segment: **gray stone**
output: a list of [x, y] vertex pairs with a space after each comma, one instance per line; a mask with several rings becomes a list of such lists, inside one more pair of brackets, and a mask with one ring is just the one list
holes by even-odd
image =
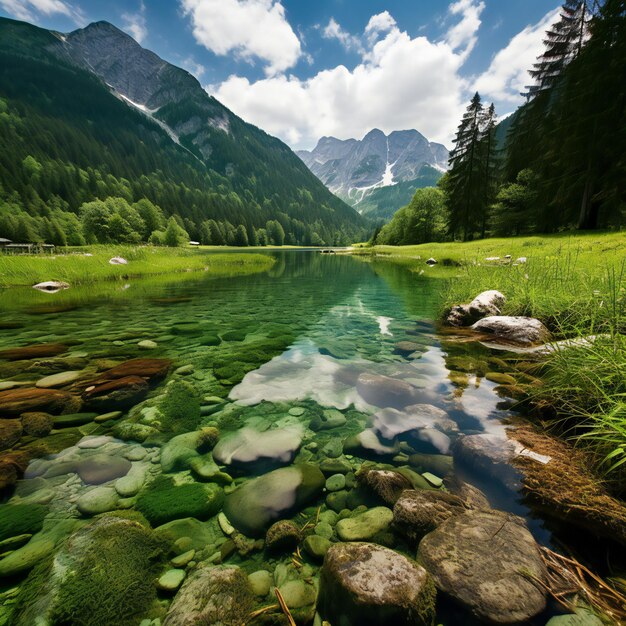
[[326, 479], [325, 486], [326, 490], [330, 492], [339, 491], [345, 488], [346, 484], [346, 478], [344, 474], [337, 473], [333, 475]]
[[433, 623], [435, 612], [435, 589], [431, 578], [420, 565], [400, 554], [378, 545], [365, 543], [334, 544], [327, 552], [321, 572], [318, 609], [324, 619], [336, 626], [379, 626], [384, 623], [396, 626], [429, 626]]
[[118, 507], [119, 498], [114, 488], [108, 487], [97, 487], [82, 494], [78, 499], [76, 503], [77, 508], [82, 515], [89, 516], [97, 515], [103, 513], [114, 510]]
[[307, 536], [304, 540], [303, 545], [304, 550], [315, 560], [322, 561], [325, 555], [332, 545], [331, 541], [327, 538], [316, 534]]
[[157, 587], [162, 590], [169, 592], [175, 592], [181, 585], [185, 579], [186, 573], [184, 569], [170, 569], [157, 580]]
[[545, 343], [550, 340], [550, 334], [548, 330], [541, 321], [534, 318], [519, 316], [492, 316], [481, 319], [471, 326], [472, 330], [493, 336], [496, 340], [512, 342], [516, 344], [529, 345]]
[[[477, 617], [490, 623], [501, 624], [524, 623], [543, 611], [546, 605], [546, 595], [544, 589], [546, 582], [546, 570], [537, 544], [521, 518], [499, 511], [470, 511], [451, 517], [422, 539], [418, 551], [419, 560], [433, 577], [438, 588], [463, 605]], [[529, 576], [541, 581], [543, 585], [535, 583]]]
[[417, 403], [420, 399], [418, 390], [404, 381], [377, 374], [363, 373], [358, 378], [356, 388], [360, 396], [368, 403], [381, 408], [390, 407], [401, 409], [409, 405]]
[[467, 304], [454, 306], [446, 318], [446, 324], [453, 326], [468, 326], [485, 317], [499, 315], [506, 300], [505, 296], [498, 291], [493, 290], [483, 292], [477, 296], [471, 303]]
[[36, 387], [43, 388], [52, 388], [65, 386], [75, 381], [81, 376], [82, 372], [80, 371], [66, 371], [44, 377], [36, 382]]

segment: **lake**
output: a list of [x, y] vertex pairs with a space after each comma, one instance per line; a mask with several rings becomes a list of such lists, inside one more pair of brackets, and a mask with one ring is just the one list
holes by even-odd
[[[537, 541], [550, 546], [551, 536], [540, 517], [531, 514], [520, 498], [518, 476], [510, 467], [491, 475], [453, 457], [455, 442], [464, 435], [487, 434], [504, 443], [506, 425], [514, 415], [497, 382], [506, 366], [499, 355], [475, 343], [457, 343], [438, 333], [435, 321], [443, 281], [417, 275], [385, 261], [365, 261], [345, 255], [293, 250], [269, 253], [277, 259], [270, 271], [247, 276], [203, 277], [201, 273], [93, 285], [50, 294], [19, 288], [0, 293], [0, 386], [13, 394], [0, 401], [0, 415], [16, 425], [2, 432], [3, 444], [21, 475], [0, 510], [0, 540], [6, 541], [0, 565], [3, 584], [1, 623], [22, 623], [55, 609], [59, 624], [68, 610], [16, 599], [29, 571], [36, 567], [27, 584], [44, 586], [59, 575], [41, 565], [63, 549], [63, 540], [93, 517], [115, 511], [159, 529], [181, 557], [169, 580], [159, 578], [169, 566], [146, 564], [146, 576], [158, 578], [160, 590], [144, 589], [132, 606], [119, 605], [119, 623], [153, 624], [165, 611], [178, 584], [199, 560], [239, 565], [246, 573], [271, 572], [274, 584], [306, 581], [316, 589], [320, 560], [285, 541], [289, 549], [265, 550], [261, 541], [273, 521], [291, 519], [300, 529], [336, 543], [338, 519], [375, 509], [379, 516], [361, 535], [415, 557], [415, 548], [392, 529], [381, 508], [390, 506], [354, 478], [359, 467], [398, 469], [414, 488], [455, 490], [463, 482], [479, 487], [494, 507], [524, 516]], [[440, 599], [437, 620], [445, 624], [473, 623], [467, 611]], [[116, 563], [114, 548], [106, 567], [131, 567]], [[6, 622], [17, 601], [19, 619]], [[302, 600], [301, 620], [313, 609]], [[34, 351], [1, 352], [34, 345]], [[542, 625], [549, 614], [545, 611], [535, 622]]]

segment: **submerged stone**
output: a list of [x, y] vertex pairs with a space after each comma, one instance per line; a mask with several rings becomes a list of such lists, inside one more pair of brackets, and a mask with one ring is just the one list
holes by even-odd
[[226, 498], [223, 511], [234, 527], [246, 535], [253, 537], [263, 536], [265, 530], [270, 524], [278, 519], [286, 517], [305, 506], [320, 495], [325, 481], [324, 476], [317, 466], [310, 464], [303, 464], [275, 470], [269, 473], [246, 482]]
[[336, 530], [339, 537], [344, 541], [358, 541], [370, 539], [380, 532], [387, 530], [393, 519], [393, 513], [388, 507], [375, 507], [353, 517], [340, 520], [336, 526]]

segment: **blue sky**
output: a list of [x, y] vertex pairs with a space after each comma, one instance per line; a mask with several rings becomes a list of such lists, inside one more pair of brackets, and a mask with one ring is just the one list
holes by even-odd
[[311, 148], [322, 135], [359, 138], [375, 126], [385, 131], [415, 127], [431, 139], [448, 144], [468, 99], [477, 88], [486, 100], [495, 102], [499, 115], [507, 115], [522, 101], [518, 93], [528, 81], [526, 72], [541, 48], [542, 33], [555, 18], [559, 3], [552, 0], [384, 0], [107, 0], [0, 0], [0, 15], [24, 19], [41, 26], [65, 32], [98, 20], [109, 20], [168, 61], [186, 68], [213, 94], [236, 113], [286, 141], [295, 148]]

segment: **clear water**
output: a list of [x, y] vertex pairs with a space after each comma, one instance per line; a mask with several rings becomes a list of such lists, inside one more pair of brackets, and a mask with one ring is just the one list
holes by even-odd
[[[193, 385], [202, 397], [216, 395], [227, 398], [227, 405], [219, 412], [203, 417], [197, 425], [215, 424], [225, 433], [245, 426], [260, 432], [294, 429], [303, 437], [302, 448], [290, 463], [321, 461], [329, 444], [378, 427], [379, 443], [395, 450], [378, 458], [382, 462], [406, 466], [408, 445], [419, 451], [449, 453], [448, 449], [421, 447], [409, 429], [398, 436], [380, 437], [381, 420], [376, 398], [361, 396], [354, 382], [361, 373], [380, 375], [402, 381], [412, 387], [414, 402], [431, 404], [446, 411], [453, 423], [449, 432], [451, 440], [463, 433], [494, 433], [502, 436], [510, 410], [494, 390], [495, 384], [469, 371], [463, 381], [450, 373], [450, 357], [490, 360], [488, 351], [477, 346], [454, 347], [438, 336], [433, 320], [442, 283], [384, 262], [366, 262], [346, 256], [292, 251], [274, 254], [278, 259], [271, 272], [219, 279], [196, 275], [70, 290], [54, 295], [15, 289], [0, 294], [0, 349], [49, 342], [69, 344], [69, 351], [59, 357], [72, 361], [66, 368], [52, 362], [21, 362], [16, 366], [0, 361], [0, 380], [34, 381], [59, 369], [102, 368], [129, 358], [155, 356], [173, 359], [173, 369], [192, 364], [194, 373], [178, 376]], [[71, 473], [47, 480], [41, 477], [56, 464], [98, 452], [115, 458], [129, 453], [148, 467], [148, 477], [159, 473], [158, 446], [117, 441], [112, 435], [113, 422], [91, 423], [52, 432], [49, 454], [34, 459], [7, 504], [37, 500], [38, 492], [55, 519], [80, 517], [75, 504], [82, 494], [95, 488]], [[550, 542], [541, 520], [533, 518], [515, 493], [464, 471], [462, 477], [483, 489], [494, 506], [525, 516], [540, 543]], [[335, 429], [313, 431], [309, 428], [312, 417], [332, 408], [344, 413], [347, 422]], [[254, 572], [266, 559], [258, 552], [245, 557], [235, 554], [231, 560]], [[447, 623], [470, 623], [468, 616], [442, 604], [439, 618]], [[247, 472], [231, 472], [239, 485], [262, 470], [252, 466]], [[413, 353], [398, 353], [397, 344], [406, 340], [420, 345]], [[236, 363], [232, 374], [216, 376], [215, 364]], [[350, 460], [354, 467], [373, 454], [352, 452]], [[165, 382], [151, 392], [145, 406], [149, 407], [164, 389]], [[206, 345], [205, 337], [217, 335], [229, 338], [218, 345]], [[158, 347], [145, 350], [136, 345], [143, 340], [154, 340]], [[182, 334], [177, 331], [181, 325], [195, 324], [197, 329]], [[325, 508], [324, 495], [313, 506]]]

